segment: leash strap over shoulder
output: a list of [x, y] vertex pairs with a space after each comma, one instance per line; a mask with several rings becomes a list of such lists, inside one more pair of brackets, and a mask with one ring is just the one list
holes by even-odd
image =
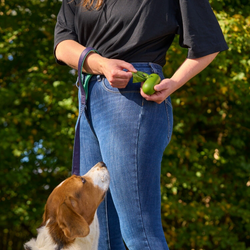
[[[87, 56], [90, 54], [88, 53], [94, 52], [99, 54], [99, 52], [93, 48], [89, 47], [87, 47], [81, 54], [79, 58], [78, 65], [78, 79], [81, 95], [81, 109], [86, 105], [86, 101], [88, 97], [88, 84], [92, 76], [91, 74], [84, 73], [83, 75], [82, 71], [83, 65]], [[80, 119], [78, 119], [78, 122], [76, 128], [74, 145], [73, 154], [72, 170], [72, 174], [79, 175], [80, 175]], [[80, 112], [79, 115], [80, 117], [82, 112]]]

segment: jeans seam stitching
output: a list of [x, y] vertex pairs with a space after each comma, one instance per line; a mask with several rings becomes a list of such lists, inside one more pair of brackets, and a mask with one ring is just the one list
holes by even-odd
[[107, 206], [107, 197], [105, 197], [105, 210], [106, 222], [107, 234], [107, 238], [109, 239], [107, 239], [109, 250], [111, 250], [110, 237], [109, 231], [108, 218], [108, 214], [107, 209], [108, 211]]
[[168, 122], [167, 120], [168, 126], [168, 143], [170, 139], [170, 119], [167, 104], [168, 106], [167, 100], [165, 100], [165, 105], [167, 116]]
[[167, 105], [170, 106], [171, 109], [172, 107], [171, 101], [170, 103], [168, 99], [165, 99]]
[[144, 228], [143, 218], [141, 212], [141, 205], [139, 191], [138, 174], [138, 150], [139, 138], [139, 134], [141, 122], [143, 109], [143, 103], [144, 101], [142, 97], [142, 102], [141, 113], [140, 113], [138, 125], [137, 129], [138, 133], [137, 132], [136, 147], [136, 152], [135, 156], [136, 168], [137, 179], [136, 177], [137, 182], [136, 189], [138, 197], [138, 201], [140, 214], [141, 224], [143, 231], [146, 242], [145, 243], [150, 250], [149, 241], [145, 232], [145, 226]]
[[86, 111], [82, 113], [84, 113], [84, 116], [90, 128], [90, 129], [97, 140], [98, 140], [97, 136], [92, 125], [91, 124], [90, 120], [87, 114], [87, 109], [85, 105], [84, 111]]

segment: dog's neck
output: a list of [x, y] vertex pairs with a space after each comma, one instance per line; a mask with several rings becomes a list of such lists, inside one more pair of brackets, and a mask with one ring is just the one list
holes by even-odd
[[96, 213], [93, 221], [90, 226], [90, 234], [85, 237], [81, 238], [77, 238], [71, 243], [65, 245], [63, 244], [57, 244], [51, 235], [49, 225], [49, 221], [47, 221], [45, 226], [40, 227], [38, 230], [38, 235], [36, 239], [32, 239], [28, 242], [24, 245], [26, 245], [26, 249], [33, 250], [82, 250], [82, 246], [87, 246], [83, 249], [88, 250], [97, 250], [98, 248], [99, 230], [99, 226], [98, 221]]

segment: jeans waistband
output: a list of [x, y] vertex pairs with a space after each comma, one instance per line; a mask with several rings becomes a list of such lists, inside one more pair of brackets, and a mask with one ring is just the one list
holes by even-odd
[[150, 62], [133, 62], [131, 63], [136, 69], [138, 68], [142, 68], [146, 67], [147, 69], [147, 67], [152, 69], [152, 73], [155, 73], [160, 74], [162, 71], [162, 66], [158, 64]]
[[[161, 65], [155, 63], [149, 62], [131, 62], [131, 63], [135, 68], [136, 69], [140, 71], [140, 70], [147, 68], [151, 70], [153, 74], [154, 73], [159, 74], [161, 76], [163, 74], [162, 71], [163, 70]], [[106, 77], [103, 75], [93, 75], [92, 80], [96, 80], [97, 79], [99, 81], [104, 78]], [[76, 82], [76, 86], [78, 87], [78, 82]], [[84, 74], [83, 72], [82, 74]]]
[[[131, 62], [131, 63], [135, 68], [136, 69], [140, 71], [142, 71], [146, 69], [150, 69], [151, 73], [155, 73], [161, 76], [162, 77], [163, 77], [162, 66], [158, 64], [150, 62]], [[106, 77], [103, 75], [94, 75], [93, 78], [93, 80], [97, 79], [99, 81], [104, 78]]]

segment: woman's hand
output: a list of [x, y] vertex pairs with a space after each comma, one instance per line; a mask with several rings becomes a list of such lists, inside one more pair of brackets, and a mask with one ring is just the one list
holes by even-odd
[[133, 65], [122, 60], [112, 59], [102, 58], [101, 61], [101, 74], [105, 75], [105, 76], [109, 82], [112, 87], [121, 88], [125, 88], [127, 85], [132, 76], [131, 72], [135, 72], [137, 71], [133, 66]]
[[122, 60], [114, 59], [110, 59], [103, 57], [100, 55], [96, 53], [90, 53], [87, 57], [85, 61], [83, 69], [88, 73], [104, 75], [107, 79], [112, 87], [119, 88], [125, 88], [127, 85], [132, 76], [131, 72], [135, 72], [137, 71], [133, 66], [133, 65]]
[[155, 91], [157, 91], [152, 95], [148, 95], [143, 92], [142, 87], [140, 91], [140, 92], [142, 96], [143, 97], [148, 101], [153, 101], [159, 104], [161, 103], [177, 89], [177, 84], [174, 80], [170, 79], [163, 79], [158, 85], [154, 86]]

